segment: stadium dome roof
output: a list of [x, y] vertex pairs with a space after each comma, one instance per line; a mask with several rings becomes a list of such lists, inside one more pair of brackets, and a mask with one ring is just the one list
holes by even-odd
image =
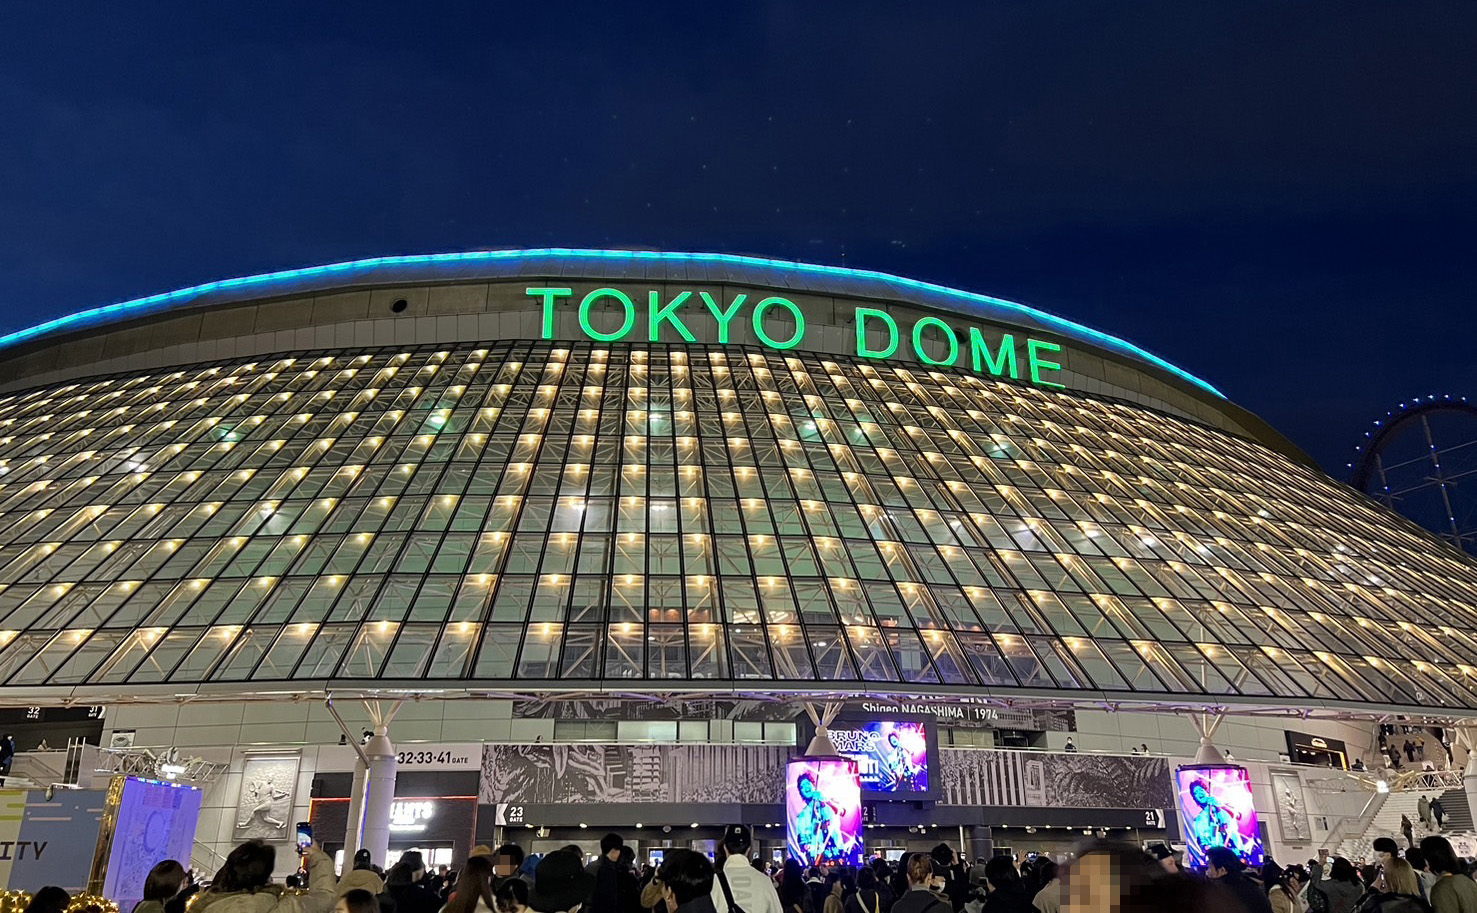
[[0, 349], [58, 333], [99, 326], [182, 307], [221, 304], [252, 298], [301, 294], [320, 290], [431, 281], [443, 282], [564, 276], [585, 278], [732, 283], [852, 297], [900, 301], [1045, 330], [1122, 355], [1171, 374], [1215, 396], [1225, 398], [1212, 384], [1125, 340], [1030, 306], [1002, 299], [875, 271], [730, 254], [622, 250], [543, 248], [377, 257], [221, 280], [83, 310], [0, 335]]

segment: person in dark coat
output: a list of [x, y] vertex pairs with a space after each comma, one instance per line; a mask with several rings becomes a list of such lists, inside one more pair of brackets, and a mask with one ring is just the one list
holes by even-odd
[[1011, 859], [1005, 856], [997, 856], [987, 861], [985, 868], [986, 894], [981, 913], [1034, 913], [1033, 896], [1026, 888]]
[[13, 735], [6, 733], [0, 740], [0, 785], [4, 785], [5, 779], [10, 773], [16, 752], [16, 744]]
[[878, 888], [878, 880], [875, 872], [869, 868], [863, 868], [857, 875], [857, 890], [842, 902], [844, 913], [885, 913], [887, 907]]
[[948, 898], [956, 913], [961, 910], [969, 900], [972, 893], [967, 879], [967, 875], [960, 865], [960, 858], [948, 844], [941, 843], [934, 847], [930, 854], [936, 873], [944, 878], [943, 892]]
[[438, 913], [442, 905], [441, 899], [431, 887], [422, 854], [417, 851], [407, 851], [401, 855], [400, 859], [387, 873], [385, 880], [387, 893], [394, 899], [397, 913]]
[[1206, 874], [1235, 896], [1248, 913], [1272, 913], [1271, 903], [1266, 892], [1245, 876], [1243, 863], [1235, 852], [1225, 847], [1211, 847], [1206, 852], [1207, 865]]
[[[585, 913], [635, 913], [634, 909], [626, 905], [631, 895], [630, 886], [622, 876], [624, 868], [620, 858], [625, 845], [622, 836], [614, 832], [605, 834], [601, 841], [601, 856], [585, 870], [595, 877], [594, 890], [584, 909]], [[634, 882], [634, 872], [630, 872], [630, 879]], [[636, 903], [639, 908], [639, 892]]]

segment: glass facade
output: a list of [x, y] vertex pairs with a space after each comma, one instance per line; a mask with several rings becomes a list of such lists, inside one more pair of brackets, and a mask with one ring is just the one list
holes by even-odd
[[1477, 566], [1354, 492], [1255, 443], [1135, 406], [891, 362], [741, 347], [519, 343], [323, 351], [89, 380], [0, 396], [0, 680], [10, 687], [224, 683], [586, 688], [638, 681], [642, 690], [712, 685], [713, 690], [966, 691], [1083, 699], [1098, 695], [1188, 702], [1198, 695], [1275, 704], [1318, 702], [1477, 709]]

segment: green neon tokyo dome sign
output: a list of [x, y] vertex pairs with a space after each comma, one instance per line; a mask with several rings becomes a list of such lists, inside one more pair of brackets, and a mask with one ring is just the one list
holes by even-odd
[[[525, 293], [541, 302], [543, 339], [554, 339], [557, 310], [576, 306], [579, 329], [594, 341], [699, 342], [695, 329], [720, 344], [729, 343], [733, 321], [747, 319], [761, 345], [778, 350], [796, 349], [805, 339], [808, 321], [802, 308], [786, 297], [770, 295], [751, 302], [748, 293], [737, 293], [731, 301], [716, 300], [708, 291], [680, 290], [667, 295], [657, 290], [633, 294], [614, 287], [596, 288], [576, 300], [572, 287], [528, 286]], [[905, 344], [919, 361], [930, 366], [966, 368], [988, 376], [1022, 379], [1022, 368], [1031, 384], [1060, 389], [1066, 386], [1049, 378], [1060, 374], [1061, 364], [1048, 359], [1063, 350], [1059, 344], [1033, 338], [1024, 339], [1024, 356], [1019, 356], [1014, 334], [997, 334], [993, 343], [979, 327], [971, 326], [959, 330], [937, 317], [921, 316], [905, 330], [891, 314], [874, 307], [854, 306], [855, 354], [862, 358], [883, 359], [895, 357]], [[765, 320], [771, 313], [788, 316], [792, 328], [784, 338], [775, 338]], [[615, 312], [615, 325], [597, 326], [596, 307]], [[925, 343], [927, 337], [940, 342], [947, 354], [937, 358]], [[880, 330], [886, 341], [879, 347], [868, 343], [869, 328]], [[644, 296], [644, 307], [636, 302]]]

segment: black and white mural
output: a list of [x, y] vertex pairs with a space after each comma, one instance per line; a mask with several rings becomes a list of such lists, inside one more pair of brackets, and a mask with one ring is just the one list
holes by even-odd
[[[633, 803], [776, 803], [782, 800], [785, 763], [798, 752], [790, 747], [715, 745], [488, 745], [484, 746], [479, 792], [482, 803], [555, 804], [590, 802]], [[1167, 762], [1163, 758], [1056, 754], [1009, 751], [945, 749], [941, 751], [944, 804], [1024, 807], [1171, 808], [1173, 799]]]
[[1164, 758], [1103, 756], [1084, 754], [1036, 754], [1029, 751], [941, 750], [945, 804], [952, 805], [1101, 808], [1171, 808], [1173, 799], [1168, 763]]
[[795, 753], [792, 748], [767, 746], [599, 745], [485, 745], [479, 794], [483, 803], [557, 804], [587, 802], [614, 802], [774, 803], [782, 796], [785, 763]]

